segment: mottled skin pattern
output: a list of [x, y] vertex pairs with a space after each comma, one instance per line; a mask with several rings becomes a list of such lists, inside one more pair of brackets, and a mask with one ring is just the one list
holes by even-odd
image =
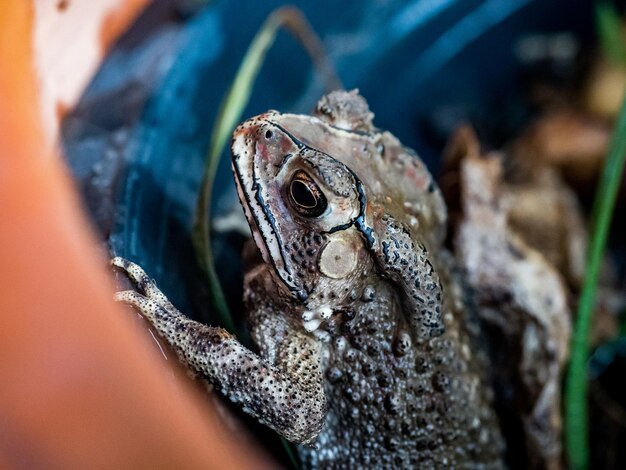
[[390, 134], [373, 128], [366, 102], [355, 92], [336, 92], [322, 98], [313, 116], [267, 113], [242, 123], [233, 134], [233, 168], [242, 204], [264, 262], [249, 266], [245, 278], [245, 301], [252, 338], [259, 353], [249, 351], [223, 330], [195, 323], [174, 309], [138, 267], [118, 258], [113, 263], [129, 272], [145, 295], [126, 291], [117, 297], [135, 306], [151, 321], [191, 370], [211, 383], [253, 416], [298, 444], [305, 468], [501, 467], [504, 446], [491, 404], [491, 393], [482, 375], [486, 369], [472, 320], [464, 304], [449, 255], [442, 247], [446, 217], [442, 196], [421, 161]]
[[294, 442], [309, 443], [313, 441], [322, 426], [327, 407], [327, 401], [322, 389], [323, 377], [319, 362], [311, 360], [319, 354], [319, 346], [310, 336], [289, 328], [281, 318], [269, 318], [261, 313], [251, 321], [252, 333], [259, 341], [260, 355], [246, 348], [224, 329], [204, 325], [187, 318], [172, 305], [140, 267], [121, 258], [114, 258], [111, 264], [126, 271], [143, 294], [132, 291], [118, 292], [115, 299], [128, 303], [138, 309], [151, 323], [176, 352], [180, 360], [193, 374], [209, 383], [246, 411]]

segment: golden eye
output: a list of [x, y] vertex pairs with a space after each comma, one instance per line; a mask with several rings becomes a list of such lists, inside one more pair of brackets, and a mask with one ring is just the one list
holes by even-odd
[[315, 182], [304, 171], [300, 170], [293, 175], [289, 185], [289, 198], [294, 209], [301, 215], [308, 217], [316, 217], [320, 215], [326, 210], [327, 204], [326, 198]]

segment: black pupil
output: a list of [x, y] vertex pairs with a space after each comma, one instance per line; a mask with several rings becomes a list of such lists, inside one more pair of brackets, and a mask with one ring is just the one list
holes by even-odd
[[265, 134], [265, 136], [268, 140], [269, 139], [273, 136], [273, 134], [271, 130], [267, 130]]
[[294, 180], [291, 185], [291, 194], [295, 202], [301, 206], [307, 208], [313, 208], [317, 205], [318, 201], [314, 194], [306, 183], [300, 180]]

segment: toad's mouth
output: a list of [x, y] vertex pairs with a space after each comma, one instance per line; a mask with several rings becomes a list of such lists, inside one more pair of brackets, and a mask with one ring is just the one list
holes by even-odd
[[232, 168], [239, 198], [254, 239], [256, 245], [260, 251], [265, 263], [272, 266], [284, 285], [301, 302], [308, 300], [308, 293], [292, 274], [290, 267], [287, 262], [284, 248], [279, 236], [280, 231], [278, 226], [280, 222], [275, 217], [265, 200], [264, 187], [257, 176], [254, 161], [256, 150], [255, 146], [247, 147], [245, 136], [236, 134], [232, 146]]

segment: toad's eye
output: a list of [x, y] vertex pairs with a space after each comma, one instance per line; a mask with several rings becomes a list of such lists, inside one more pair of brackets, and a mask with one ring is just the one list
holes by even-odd
[[324, 195], [312, 178], [303, 171], [299, 170], [293, 176], [289, 184], [289, 197], [292, 207], [301, 215], [307, 217], [316, 217], [321, 215], [326, 209], [327, 205], [327, 201]]

